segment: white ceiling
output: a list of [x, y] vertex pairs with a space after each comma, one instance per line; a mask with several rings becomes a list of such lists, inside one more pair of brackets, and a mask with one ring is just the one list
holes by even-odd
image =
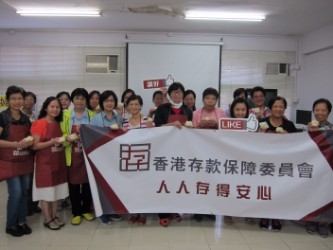
[[[238, 34], [267, 35], [299, 36], [333, 23], [333, 0], [199, 0], [195, 1], [173, 0], [71, 0], [4, 0], [0, 2], [0, 29], [15, 30], [29, 29], [56, 30], [96, 30], [109, 31], [142, 32], [174, 32], [197, 33]], [[258, 12], [266, 14], [267, 19], [260, 23], [253, 22], [249, 23], [224, 21], [200, 21], [186, 20], [180, 15], [173, 16], [169, 15], [156, 13], [152, 14], [131, 13], [128, 8], [152, 6], [166, 6], [173, 9], [177, 12], [182, 12], [188, 10], [197, 10], [201, 9], [219, 11]], [[16, 14], [16, 10], [23, 7], [96, 7], [102, 10], [102, 17], [95, 18], [71, 17], [22, 17]]]

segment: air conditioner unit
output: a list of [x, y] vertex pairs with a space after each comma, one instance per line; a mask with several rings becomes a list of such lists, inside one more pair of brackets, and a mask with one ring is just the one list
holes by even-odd
[[117, 73], [118, 69], [118, 60], [119, 56], [117, 55], [86, 55], [86, 73], [105, 73], [103, 74], [112, 73]]
[[266, 66], [266, 75], [277, 76], [288, 76], [290, 71], [290, 64], [284, 63], [267, 63]]

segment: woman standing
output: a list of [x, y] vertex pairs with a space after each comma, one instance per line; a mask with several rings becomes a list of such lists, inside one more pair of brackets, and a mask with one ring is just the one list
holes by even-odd
[[[101, 111], [99, 114], [97, 114], [91, 119], [90, 124], [91, 125], [102, 127], [110, 127], [113, 125], [117, 125], [118, 129], [120, 129], [122, 125], [123, 121], [123, 120], [122, 116], [118, 114], [115, 110], [116, 105], [117, 107], [118, 100], [116, 95], [113, 91], [109, 90], [106, 90], [100, 95], [99, 104]], [[117, 221], [121, 220], [121, 216], [117, 214], [103, 214], [100, 218], [100, 219], [102, 223], [107, 225], [113, 223], [110, 221]]]
[[186, 90], [184, 94], [184, 99], [183, 97], [184, 101], [183, 99], [184, 103], [184, 105], [186, 105], [188, 109], [192, 110], [193, 113], [196, 109], [195, 103], [196, 101], [196, 95], [194, 91], [192, 90]]
[[160, 90], [158, 90], [154, 92], [152, 98], [153, 104], [154, 102], [154, 107], [150, 108], [148, 115], [148, 117], [153, 118], [158, 106], [164, 103], [164, 95], [162, 91]]
[[126, 89], [123, 93], [121, 99], [121, 104], [120, 102], [117, 106], [117, 110], [118, 114], [120, 114], [123, 118], [123, 120], [128, 120], [130, 118], [130, 114], [128, 113], [127, 106], [126, 107], [127, 100], [130, 96], [135, 95], [135, 92], [131, 89]]
[[[333, 124], [328, 121], [328, 118], [330, 114], [332, 109], [332, 105], [329, 100], [322, 98], [320, 98], [313, 103], [313, 107], [312, 109], [315, 119], [316, 120], [314, 120], [308, 124], [308, 131], [329, 130], [333, 130]], [[306, 225], [306, 231], [311, 234], [315, 233], [316, 231], [322, 237], [326, 238], [328, 235], [329, 227], [328, 222], [307, 222]]]
[[[22, 112], [29, 117], [30, 122], [32, 123], [37, 120], [37, 117], [33, 111], [34, 106], [36, 103], [37, 99], [35, 94], [31, 92], [26, 92], [26, 95], [25, 95], [23, 107], [21, 109]], [[39, 201], [33, 202], [32, 199], [32, 186], [33, 174], [31, 174], [30, 179], [30, 184], [28, 192], [28, 216], [34, 215], [32, 214], [35, 213], [39, 213], [42, 211], [41, 210], [38, 205]]]
[[62, 91], [57, 94], [56, 98], [58, 98], [61, 104], [63, 110], [68, 109], [69, 109], [70, 103], [71, 103], [70, 98], [70, 96], [68, 92]]
[[[143, 128], [152, 127], [152, 121], [151, 121], [146, 117], [145, 117], [141, 114], [141, 110], [143, 105], [143, 101], [141, 97], [137, 95], [132, 95], [127, 101], [127, 105], [129, 113], [131, 114], [131, 118], [123, 123], [123, 128], [126, 129], [138, 129]], [[134, 225], [137, 221], [140, 226], [147, 224], [146, 223], [146, 218], [145, 214], [140, 213], [142, 214], [135, 214], [130, 216], [129, 223]]]
[[[212, 88], [208, 88], [203, 91], [202, 96], [203, 107], [193, 112], [193, 125], [195, 128], [212, 129], [218, 129], [218, 122], [220, 118], [225, 118], [226, 116], [223, 110], [219, 108], [216, 107], [217, 102], [219, 97], [218, 91], [216, 89]], [[203, 220], [203, 215], [201, 214], [194, 214], [194, 217], [198, 222]], [[215, 216], [208, 216], [210, 217], [215, 219]]]
[[127, 101], [127, 105], [129, 113], [130, 113], [131, 117], [128, 121], [124, 121], [123, 126], [124, 129], [130, 129], [143, 128], [152, 127], [152, 119], [151, 121], [146, 117], [145, 117], [141, 114], [141, 110], [143, 105], [143, 101], [140, 95], [132, 95]]
[[30, 234], [32, 231], [30, 227], [26, 224], [27, 208], [27, 197], [30, 179], [30, 175], [33, 171], [33, 166], [34, 164], [32, 152], [29, 148], [33, 143], [31, 139], [26, 137], [30, 135], [30, 128], [31, 124], [29, 118], [20, 111], [24, 101], [25, 92], [22, 88], [15, 86], [11, 86], [7, 88], [6, 94], [6, 98], [10, 107], [0, 114], [0, 180], [6, 180], [8, 189], [7, 215], [6, 228], [6, 233], [16, 237], [19, 237], [25, 234]]
[[71, 94], [71, 100], [74, 106], [73, 110], [64, 110], [63, 115], [63, 120], [61, 123], [61, 129], [69, 144], [68, 143], [65, 149], [66, 159], [66, 164], [68, 167], [69, 194], [72, 207], [72, 212], [73, 216], [71, 220], [71, 225], [77, 225], [81, 224], [81, 217], [85, 218], [86, 220], [91, 221], [95, 219], [94, 215], [91, 213], [92, 197], [83, 154], [82, 144], [80, 140], [79, 131], [81, 124], [89, 124], [91, 119], [95, 113], [87, 109], [86, 106], [89, 96], [87, 91], [83, 88], [76, 88]]
[[56, 97], [48, 97], [43, 104], [37, 121], [32, 124], [31, 133], [34, 139], [34, 150], [36, 150], [36, 163], [33, 187], [33, 197], [34, 201], [40, 200], [44, 218], [44, 226], [52, 230], [57, 230], [64, 225], [57, 216], [58, 201], [68, 196], [67, 171], [63, 144], [64, 140], [62, 132], [60, 128], [60, 123], [62, 120], [62, 110], [60, 102]]
[[[165, 103], [159, 106], [155, 113], [154, 122], [156, 127], [163, 126], [174, 126], [180, 129], [182, 128], [186, 121], [192, 121], [192, 111], [187, 108], [183, 103], [183, 98], [185, 90], [183, 85], [178, 82], [173, 82], [168, 89], [168, 93], [170, 101], [169, 103]], [[171, 215], [164, 213], [159, 215], [160, 221], [160, 225], [167, 227], [169, 224], [169, 219], [170, 217], [176, 221], [180, 221], [181, 219], [180, 215], [176, 213]]]
[[209, 88], [205, 89], [202, 95], [203, 107], [197, 110], [193, 113], [193, 123], [194, 127], [199, 128], [217, 129], [218, 127], [218, 122], [220, 118], [225, 118], [227, 117], [222, 109], [216, 107], [217, 102], [219, 97], [218, 91], [216, 89], [212, 88]]
[[94, 113], [99, 113], [100, 111], [99, 101], [100, 97], [100, 92], [96, 90], [94, 90], [89, 93], [89, 100], [87, 104], [87, 108], [90, 110], [96, 112]]
[[[276, 133], [280, 134], [291, 133], [297, 132], [295, 125], [290, 121], [285, 118], [284, 113], [287, 107], [287, 101], [282, 97], [278, 96], [270, 100], [269, 104], [269, 108], [271, 111], [271, 116], [266, 118], [259, 121], [259, 132], [266, 133]], [[273, 231], [281, 231], [281, 224], [279, 219], [272, 219], [272, 227]], [[268, 229], [269, 225], [270, 219], [264, 218], [260, 220], [259, 225], [261, 229]]]
[[269, 108], [267, 107], [265, 107], [265, 103], [266, 93], [264, 89], [260, 86], [257, 86], [253, 88], [251, 92], [251, 99], [255, 107], [250, 109], [250, 113], [254, 113], [252, 114], [256, 115], [257, 119], [263, 119], [269, 117], [271, 114], [271, 112]]

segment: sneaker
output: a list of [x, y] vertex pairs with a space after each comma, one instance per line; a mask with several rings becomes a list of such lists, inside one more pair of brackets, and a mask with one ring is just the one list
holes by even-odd
[[71, 220], [71, 224], [74, 225], [80, 225], [81, 223], [81, 216], [73, 216]]
[[15, 237], [19, 237], [23, 236], [23, 232], [21, 230], [18, 226], [13, 226], [15, 227], [7, 228], [6, 229], [6, 233], [11, 235]]
[[84, 213], [83, 212], [82, 217], [88, 221], [91, 221], [95, 219], [95, 217], [90, 213]]
[[272, 222], [272, 230], [275, 231], [281, 231], [281, 224], [279, 219], [273, 219]]
[[325, 223], [318, 223], [317, 230], [318, 233], [321, 237], [326, 238], [328, 237], [328, 225]]
[[24, 235], [28, 235], [32, 233], [32, 231], [30, 227], [25, 223], [17, 226], [21, 231]]
[[112, 221], [118, 221], [122, 220], [122, 217], [120, 215], [116, 214], [111, 214], [110, 217]]
[[306, 232], [310, 234], [312, 234], [316, 233], [317, 229], [317, 224], [318, 223], [309, 221], [307, 222], [306, 223]]
[[267, 230], [269, 226], [269, 220], [267, 219], [261, 219], [259, 225], [260, 228], [264, 230]]
[[113, 224], [112, 223], [112, 222], [109, 216], [107, 215], [102, 215], [101, 217], [100, 215], [100, 220], [102, 224], [107, 225]]

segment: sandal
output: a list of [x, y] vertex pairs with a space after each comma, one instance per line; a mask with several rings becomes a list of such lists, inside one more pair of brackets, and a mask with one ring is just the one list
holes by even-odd
[[129, 221], [128, 220], [129, 224], [133, 225], [134, 224], [135, 224], [138, 218], [138, 215], [131, 215]]
[[171, 218], [178, 222], [182, 220], [181, 216], [177, 213], [175, 213], [171, 215]]
[[60, 228], [60, 226], [55, 223], [54, 220], [54, 219], [51, 220], [47, 222], [44, 222], [44, 226], [50, 229], [51, 230], [59, 230]]
[[138, 225], [142, 226], [146, 224], [146, 216], [142, 214], [138, 216]]
[[169, 219], [167, 218], [160, 218], [160, 225], [164, 227], [167, 227], [169, 224]]
[[62, 227], [66, 224], [64, 222], [60, 221], [60, 220], [57, 216], [53, 218], [53, 221], [60, 227]]

